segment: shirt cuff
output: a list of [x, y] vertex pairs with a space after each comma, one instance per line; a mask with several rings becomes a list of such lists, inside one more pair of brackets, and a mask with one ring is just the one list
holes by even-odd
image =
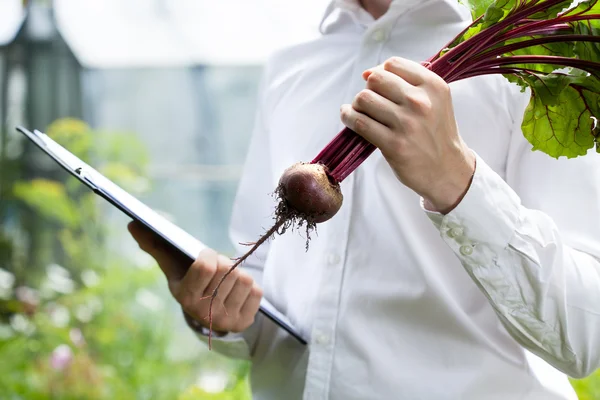
[[[255, 343], [260, 329], [261, 316], [257, 314], [255, 323], [244, 332], [236, 333], [231, 332], [224, 334], [216, 334], [213, 330], [211, 341], [212, 348], [219, 353], [229, 357], [237, 359], [250, 360], [251, 356], [251, 344]], [[183, 311], [184, 318], [187, 324], [196, 334], [201, 341], [208, 344], [209, 330], [203, 326], [197, 321]]]
[[475, 170], [471, 184], [462, 200], [452, 211], [445, 215], [425, 209], [423, 197], [420, 201], [422, 208], [435, 226], [439, 230], [442, 237], [453, 249], [465, 257], [475, 256], [475, 251], [480, 243], [487, 247], [506, 248], [515, 231], [519, 218], [521, 205], [520, 198], [509, 185], [474, 152], [476, 159]]

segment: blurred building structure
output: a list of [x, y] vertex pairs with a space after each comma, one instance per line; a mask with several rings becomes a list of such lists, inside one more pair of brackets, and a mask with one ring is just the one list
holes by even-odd
[[143, 200], [152, 206], [171, 215], [176, 222], [208, 244], [222, 251], [230, 250], [227, 229], [230, 209], [253, 125], [258, 82], [265, 59], [278, 48], [318, 36], [318, 23], [326, 5], [324, 0], [289, 2], [274, 0], [221, 0], [48, 0], [44, 1], [0, 0], [0, 116], [3, 138], [0, 150], [16, 156], [26, 150], [24, 168], [34, 168], [28, 174], [57, 174], [54, 166], [15, 138], [14, 126], [19, 124], [42, 130], [57, 118], [74, 117], [83, 119], [96, 129], [136, 132], [148, 147], [151, 161], [150, 171], [154, 186]]

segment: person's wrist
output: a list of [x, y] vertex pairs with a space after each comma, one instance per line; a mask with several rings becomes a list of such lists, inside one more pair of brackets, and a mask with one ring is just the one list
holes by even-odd
[[445, 175], [435, 187], [433, 191], [423, 196], [423, 205], [427, 210], [444, 214], [450, 213], [462, 200], [468, 191], [474, 175], [476, 158], [472, 151], [464, 144], [460, 159], [455, 168], [448, 169], [449, 173]]

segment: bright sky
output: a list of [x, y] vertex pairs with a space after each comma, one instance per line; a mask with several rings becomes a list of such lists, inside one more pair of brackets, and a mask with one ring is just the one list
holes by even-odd
[[[173, 66], [195, 64], [253, 64], [262, 63], [266, 56], [277, 48], [313, 37], [318, 34], [318, 25], [328, 2], [324, 0], [286, 1], [282, 0], [54, 0], [59, 29], [79, 60], [87, 67], [102, 68], [144, 66]], [[0, 9], [0, 42], [2, 37], [2, 26], [6, 15]], [[1, 4], [14, 0], [0, 0]]]
[[21, 0], [0, 0], [0, 46], [4, 45], [12, 41], [19, 28], [21, 25], [23, 17], [23, 13], [21, 5]]

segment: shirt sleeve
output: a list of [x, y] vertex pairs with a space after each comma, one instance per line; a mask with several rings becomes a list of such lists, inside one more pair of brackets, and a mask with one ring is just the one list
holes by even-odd
[[461, 203], [448, 214], [443, 215], [425, 210], [447, 244], [455, 253], [468, 273], [487, 297], [501, 321], [513, 338], [524, 347], [570, 377], [581, 378], [593, 373], [600, 364], [600, 155], [592, 151], [588, 155], [573, 159], [555, 159], [538, 151], [532, 151], [520, 128], [527, 98], [514, 111], [514, 126], [504, 180], [476, 154], [476, 168], [471, 185]]
[[[246, 253], [250, 247], [240, 244], [256, 241], [264, 232], [264, 228], [272, 225], [275, 206], [274, 199], [268, 195], [276, 189], [271, 185], [272, 179], [271, 156], [267, 125], [265, 121], [265, 87], [267, 80], [267, 74], [265, 70], [261, 79], [258, 96], [258, 110], [255, 116], [255, 121], [246, 158], [238, 186], [232, 212], [229, 230], [230, 238], [234, 246], [236, 257]], [[254, 347], [265, 318], [262, 314], [258, 313], [253, 325], [242, 333], [229, 333], [223, 336], [217, 336], [213, 334], [211, 343], [214, 350], [229, 357], [248, 360], [252, 357]], [[259, 286], [262, 282], [263, 265], [270, 245], [266, 242], [257, 249], [239, 268], [244, 270], [252, 276]], [[184, 314], [187, 324], [194, 330], [201, 341], [208, 343], [208, 330], [196, 323], [188, 316]]]

